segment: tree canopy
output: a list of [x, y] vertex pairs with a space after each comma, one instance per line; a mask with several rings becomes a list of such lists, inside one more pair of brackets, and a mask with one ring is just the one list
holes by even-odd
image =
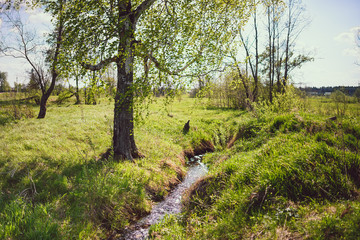
[[[64, 24], [65, 28], [63, 40], [64, 52], [71, 52], [71, 54], [64, 54], [63, 62], [76, 62], [88, 70], [97, 71], [105, 69], [111, 63], [116, 64], [118, 73], [117, 86], [117, 91], [115, 99], [113, 148], [115, 157], [131, 159], [140, 155], [135, 144], [133, 129], [133, 116], [134, 96], [147, 96], [153, 87], [167, 85], [174, 87], [181, 85], [180, 78], [185, 76], [190, 77], [208, 73], [220, 67], [221, 61], [234, 37], [234, 30], [245, 22], [253, 5], [251, 1], [236, 1], [213, 0], [201, 1], [178, 0], [158, 1], [154, 0], [134, 1], [115, 0], [107, 1], [83, 0], [67, 1], [64, 12]], [[71, 55], [71, 59], [65, 58]]]
[[5, 72], [1, 72], [0, 70], [0, 92], [4, 92], [12, 90], [11, 89], [10, 85], [7, 80], [7, 73]]

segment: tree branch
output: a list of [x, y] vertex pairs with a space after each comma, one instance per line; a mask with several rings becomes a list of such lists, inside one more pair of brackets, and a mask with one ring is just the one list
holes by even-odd
[[139, 19], [143, 12], [145, 12], [149, 7], [150, 9], [151, 5], [157, 0], [146, 0], [140, 4], [137, 8], [134, 13], [135, 21], [137, 21]]
[[[151, 61], [154, 62], [156, 68], [171, 75], [177, 75], [187, 69], [190, 65], [196, 61], [197, 57], [196, 57], [185, 65], [185, 66], [179, 69], [172, 71], [162, 66], [154, 56], [153, 56], [150, 52], [148, 56]], [[201, 55], [201, 53], [198, 54]]]
[[109, 64], [113, 62], [116, 62], [120, 59], [116, 56], [114, 57], [103, 60], [99, 63], [95, 65], [93, 65], [83, 62], [81, 63], [82, 67], [84, 67], [86, 69], [93, 71], [97, 71], [103, 68]]

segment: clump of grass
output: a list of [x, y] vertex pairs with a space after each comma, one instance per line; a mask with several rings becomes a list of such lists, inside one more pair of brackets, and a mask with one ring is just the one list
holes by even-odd
[[39, 204], [33, 207], [25, 202], [20, 198], [16, 198], [6, 203], [0, 201], [2, 206], [0, 217], [0, 238], [3, 239], [61, 239], [60, 225], [49, 213], [51, 210], [51, 206], [47, 204]]

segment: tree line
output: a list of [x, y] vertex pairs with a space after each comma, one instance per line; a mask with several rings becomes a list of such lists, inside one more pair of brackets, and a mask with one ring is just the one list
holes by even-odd
[[320, 96], [324, 95], [326, 93], [330, 93], [334, 92], [338, 90], [344, 93], [349, 96], [358, 96], [358, 94], [360, 98], [360, 87], [352, 86], [337, 86], [333, 87], [308, 87], [300, 88], [301, 90], [306, 92], [307, 93]]

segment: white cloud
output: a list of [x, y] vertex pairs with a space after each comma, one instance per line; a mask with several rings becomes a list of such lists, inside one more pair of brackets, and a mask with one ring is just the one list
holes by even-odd
[[2, 19], [0, 19], [0, 29], [2, 25]]
[[29, 22], [32, 24], [37, 24], [50, 25], [51, 23], [51, 18], [52, 18], [50, 14], [38, 11], [35, 11], [29, 14]]
[[360, 50], [358, 46], [357, 45], [357, 35], [359, 34], [360, 30], [360, 26], [359, 26], [352, 28], [345, 32], [341, 33], [334, 38], [335, 41], [341, 44], [343, 48], [342, 53], [343, 56], [355, 57], [359, 57], [360, 55]]
[[358, 48], [354, 47], [355, 48], [347, 48], [343, 50], [342, 54], [346, 56], [357, 57], [359, 57], [360, 56], [360, 52]]
[[345, 32], [341, 33], [334, 38], [334, 40], [338, 42], [343, 43], [351, 44], [351, 45], [355, 44], [355, 40], [357, 35], [360, 30], [360, 26], [356, 26], [358, 27], [354, 27], [349, 30]]
[[52, 27], [51, 20], [52, 18], [50, 14], [46, 13], [40, 8], [34, 9], [27, 8], [21, 11], [22, 18], [24, 18], [26, 23], [27, 27], [29, 30], [37, 33], [39, 37], [43, 37], [50, 32], [51, 32]]

